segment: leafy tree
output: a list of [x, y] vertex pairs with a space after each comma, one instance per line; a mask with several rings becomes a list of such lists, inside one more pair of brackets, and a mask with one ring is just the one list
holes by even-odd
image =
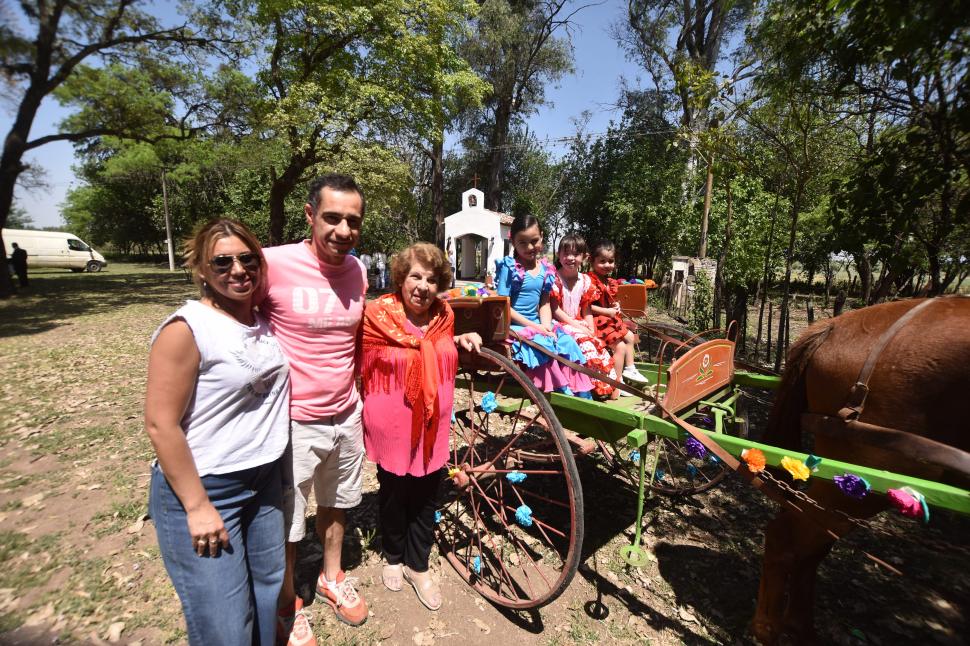
[[505, 158], [509, 153], [510, 135], [523, 120], [545, 101], [544, 89], [546, 83], [557, 80], [572, 70], [572, 53], [568, 39], [560, 38], [557, 33], [568, 32], [573, 17], [581, 8], [569, 13], [565, 11], [566, 0], [484, 0], [475, 22], [473, 34], [463, 43], [461, 51], [472, 67], [491, 87], [480, 111], [472, 111], [465, 115], [466, 146], [476, 149], [476, 142], [487, 142], [484, 170], [486, 207], [499, 211], [503, 211]]
[[916, 256], [908, 251], [905, 236], [911, 235], [921, 244], [930, 280], [929, 293], [943, 293], [949, 259], [965, 254], [950, 249], [953, 240], [960, 240], [960, 225], [970, 205], [966, 178], [970, 167], [970, 106], [966, 89], [970, 80], [964, 54], [970, 44], [970, 14], [961, 0], [903, 2], [898, 0], [875, 3], [841, 0], [821, 6], [807, 0], [769, 3], [760, 32], [778, 44], [770, 52], [771, 65], [780, 73], [807, 85], [814, 95], [857, 97], [854, 110], [843, 111], [866, 116], [865, 155], [861, 155], [833, 202], [836, 213], [860, 212], [866, 220], [861, 228], [874, 238], [864, 241], [855, 236], [854, 248], [868, 299], [870, 266], [869, 249], [882, 254], [883, 265], [896, 275], [891, 281], [885, 275], [873, 298], [886, 295], [888, 284], [905, 275]]
[[688, 218], [679, 197], [684, 168], [684, 152], [674, 145], [674, 129], [664, 116], [665, 106], [658, 92], [628, 94], [623, 100], [627, 106], [619, 123], [611, 124], [605, 136], [595, 141], [579, 137], [568, 157], [563, 192], [564, 208], [566, 220], [591, 242], [607, 236], [617, 245], [619, 260], [618, 275], [633, 275], [642, 266], [648, 276], [654, 276], [672, 253], [679, 251], [685, 239]]
[[473, 97], [480, 87], [477, 79], [454, 51], [448, 37], [473, 9], [468, 0], [431, 0], [418, 6], [404, 0], [387, 0], [306, 2], [302, 0], [240, 0], [230, 3], [230, 10], [239, 23], [247, 27], [257, 50], [252, 63], [257, 69], [258, 95], [262, 102], [252, 134], [262, 140], [277, 139], [284, 143], [285, 154], [267, 168], [270, 180], [269, 205], [271, 245], [285, 240], [286, 199], [322, 164], [333, 168], [335, 160], [355, 146], [357, 137], [373, 141], [405, 131], [429, 138], [441, 124], [441, 108], [434, 97], [454, 95]]
[[4, 228], [15, 229], [35, 229], [32, 217], [28, 214], [24, 208], [16, 205], [12, 205]]
[[[0, 162], [0, 226], [4, 225], [9, 215], [16, 183], [26, 166], [23, 160], [25, 154], [53, 141], [82, 141], [95, 136], [118, 134], [143, 137], [149, 134], [139, 130], [140, 121], [134, 129], [111, 119], [117, 115], [109, 109], [102, 112], [103, 119], [83, 123], [69, 122], [61, 132], [31, 139], [29, 135], [42, 101], [79, 75], [103, 76], [85, 65], [91, 60], [125, 61], [150, 47], [153, 56], [158, 57], [176, 49], [183, 51], [206, 45], [210, 42], [184, 25], [169, 28], [163, 27], [149, 14], [137, 8], [135, 0], [90, 0], [80, 3], [67, 0], [32, 1], [19, 4], [25, 22], [35, 33], [31, 35], [22, 34], [9, 23], [0, 28], [0, 71], [14, 90], [15, 114], [13, 124], [5, 137]], [[9, 275], [0, 271], [0, 297], [10, 294]], [[132, 111], [122, 110], [120, 116], [130, 116]], [[127, 90], [125, 86], [115, 86], [113, 90]], [[191, 129], [187, 120], [181, 124]], [[132, 93], [123, 93], [131, 99]]]

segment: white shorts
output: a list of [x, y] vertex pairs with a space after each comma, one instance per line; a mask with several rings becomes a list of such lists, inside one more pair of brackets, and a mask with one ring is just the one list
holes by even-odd
[[306, 512], [309, 494], [312, 486], [318, 507], [344, 509], [358, 506], [362, 497], [362, 472], [364, 452], [361, 417], [362, 402], [358, 401], [354, 407], [336, 415], [312, 421], [291, 421], [291, 441], [284, 459], [284, 482], [284, 512], [289, 542], [299, 542], [304, 538], [306, 529]]

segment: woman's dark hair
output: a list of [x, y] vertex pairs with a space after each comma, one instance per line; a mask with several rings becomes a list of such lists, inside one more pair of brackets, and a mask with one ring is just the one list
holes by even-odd
[[510, 240], [514, 240], [515, 236], [519, 233], [534, 226], [539, 227], [541, 233], [541, 225], [538, 219], [534, 215], [528, 214], [518, 214], [514, 219], [510, 227]]
[[615, 254], [615, 247], [614, 243], [605, 239], [603, 239], [596, 242], [591, 248], [590, 255], [592, 260], [594, 259], [604, 252], [611, 252]]

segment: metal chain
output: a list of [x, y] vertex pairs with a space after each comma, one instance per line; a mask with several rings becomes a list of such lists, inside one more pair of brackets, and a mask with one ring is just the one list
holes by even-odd
[[864, 530], [868, 529], [885, 537], [905, 541], [923, 546], [927, 546], [936, 551], [945, 552], [956, 552], [970, 556], [970, 546], [959, 545], [923, 534], [917, 537], [895, 531], [891, 531], [869, 520], [856, 518], [839, 509], [830, 509], [826, 508], [802, 491], [798, 490], [769, 472], [765, 470], [758, 474], [760, 478], [769, 482], [799, 501], [804, 503], [821, 512], [835, 515], [843, 518], [854, 526]]

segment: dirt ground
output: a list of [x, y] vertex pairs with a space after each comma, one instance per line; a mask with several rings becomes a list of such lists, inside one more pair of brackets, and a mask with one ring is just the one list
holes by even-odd
[[[142, 430], [141, 411], [149, 334], [192, 290], [182, 277], [139, 267], [113, 266], [105, 275], [38, 274], [31, 293], [0, 305], [0, 420], [0, 644], [182, 644], [186, 640], [178, 602], [161, 563], [151, 521], [145, 519], [151, 448]], [[432, 570], [441, 583], [446, 603], [436, 614], [423, 609], [410, 589], [393, 594], [380, 584], [380, 538], [376, 529], [376, 480], [369, 466], [363, 503], [352, 512], [344, 550], [344, 569], [357, 578], [372, 611], [368, 622], [357, 630], [338, 623], [324, 603], [309, 604], [320, 644], [657, 644], [748, 643], [746, 627], [755, 606], [764, 526], [775, 506], [736, 478], [693, 498], [652, 497], [647, 503], [645, 542], [653, 555], [647, 566], [637, 569], [624, 565], [618, 550], [632, 540], [636, 493], [606, 471], [595, 457], [578, 460], [586, 506], [583, 560], [575, 579], [560, 599], [537, 611], [518, 613], [494, 607], [473, 592], [434, 554]], [[831, 644], [959, 644], [970, 627], [970, 579], [967, 554], [970, 543], [970, 519], [935, 511], [929, 528], [886, 514], [877, 523], [914, 541], [861, 533], [845, 539], [821, 565], [816, 606], [819, 642]], [[297, 588], [309, 602], [322, 555], [319, 542], [311, 535], [300, 547]], [[767, 393], [752, 393], [751, 428], [763, 428]], [[860, 546], [903, 570], [901, 578], [863, 558]], [[964, 551], [931, 549], [927, 538], [946, 539]]]

